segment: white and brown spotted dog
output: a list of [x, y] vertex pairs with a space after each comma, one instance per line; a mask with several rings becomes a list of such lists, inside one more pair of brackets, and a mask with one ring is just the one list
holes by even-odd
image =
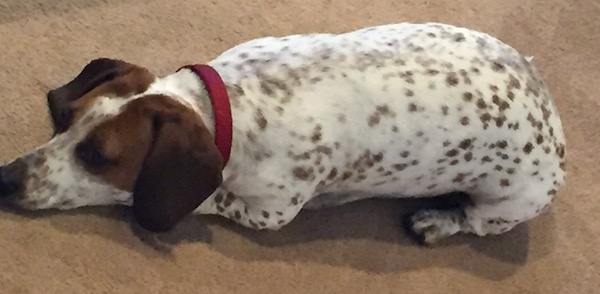
[[236, 46], [205, 65], [186, 66], [165, 77], [157, 77], [144, 68], [114, 59], [97, 59], [90, 62], [72, 82], [48, 92], [48, 102], [56, 133], [48, 143], [0, 168], [0, 194], [19, 207], [30, 209], [67, 209], [84, 206], [118, 204], [132, 205], [138, 223], [154, 232], [167, 231], [189, 213], [218, 214], [253, 229], [277, 229], [292, 221], [301, 209], [335, 205], [371, 197], [429, 197], [455, 191], [469, 193], [472, 203], [456, 210], [419, 210], [405, 219], [410, 230], [421, 242], [429, 243], [460, 232], [481, 235], [503, 233], [543, 212], [565, 181], [565, 140], [559, 115], [543, 80], [528, 59], [490, 35], [463, 28], [437, 23], [415, 24], [405, 23], [372, 27], [342, 34], [313, 34], [260, 38]]

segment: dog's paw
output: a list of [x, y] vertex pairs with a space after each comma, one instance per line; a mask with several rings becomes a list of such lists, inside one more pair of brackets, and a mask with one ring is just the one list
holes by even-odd
[[415, 213], [406, 215], [403, 217], [402, 222], [404, 228], [408, 235], [420, 245], [431, 245], [443, 238], [453, 235], [460, 231], [461, 213], [457, 210], [450, 210], [446, 211], [438, 210], [422, 210]]

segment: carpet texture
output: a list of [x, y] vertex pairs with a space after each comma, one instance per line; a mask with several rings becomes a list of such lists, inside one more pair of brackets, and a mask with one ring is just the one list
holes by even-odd
[[534, 62], [545, 78], [560, 110], [568, 143], [568, 184], [559, 194], [550, 211], [502, 236], [479, 238], [459, 236], [432, 248], [417, 248], [397, 225], [401, 214], [421, 204], [407, 201], [365, 201], [327, 210], [302, 212], [294, 222], [278, 232], [251, 232], [220, 218], [202, 217], [189, 218], [168, 235], [152, 237], [130, 225], [128, 210], [117, 207], [89, 208], [63, 213], [52, 212], [15, 214], [11, 211], [0, 211], [0, 293], [161, 293], [355, 293], [600, 293], [600, 199], [599, 169], [600, 89], [600, 2], [593, 0], [509, 0], [499, 1], [459, 0], [453, 1], [395, 0], [262, 0], [256, 1], [212, 0], [2, 0], [0, 6], [0, 162], [5, 162], [47, 140], [51, 131], [45, 103], [46, 90], [72, 78], [89, 60], [101, 56], [119, 58], [147, 67], [158, 74], [168, 74], [184, 64], [207, 61], [233, 45], [255, 37], [310, 32], [341, 32], [371, 25], [405, 21], [439, 21], [478, 29], [493, 34], [525, 54], [535, 56]]

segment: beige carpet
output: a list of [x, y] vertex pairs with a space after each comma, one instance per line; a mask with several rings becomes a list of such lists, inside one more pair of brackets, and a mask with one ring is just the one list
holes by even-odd
[[402, 201], [369, 201], [317, 212], [304, 212], [289, 226], [278, 232], [255, 233], [215, 218], [191, 218], [161, 240], [164, 246], [129, 225], [127, 210], [120, 208], [83, 209], [69, 213], [14, 214], [0, 211], [0, 293], [267, 293], [459, 293], [600, 293], [600, 134], [600, 3], [596, 0], [513, 0], [493, 1], [471, 0], [440, 1], [428, 0], [262, 0], [258, 1], [222, 0], [2, 0], [0, 6], [0, 163], [44, 142], [51, 133], [45, 103], [46, 90], [74, 76], [88, 60], [100, 56], [121, 58], [165, 74], [187, 63], [206, 61], [233, 45], [254, 37], [318, 31], [339, 32], [375, 24], [405, 21], [438, 21], [473, 27], [493, 34], [534, 58], [556, 98], [568, 141], [568, 182], [551, 211], [503, 236], [484, 238], [458, 237], [429, 250], [414, 246], [396, 224], [400, 214], [416, 204]]

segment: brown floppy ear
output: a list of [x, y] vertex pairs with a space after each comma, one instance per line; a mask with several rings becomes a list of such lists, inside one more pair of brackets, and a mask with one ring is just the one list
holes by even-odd
[[77, 100], [95, 88], [104, 83], [112, 80], [127, 70], [129, 64], [120, 60], [105, 58], [99, 58], [90, 61], [74, 79], [68, 83], [55, 89], [51, 90], [47, 93], [47, 101], [53, 125], [55, 135], [66, 131], [69, 127], [73, 118], [73, 110], [71, 106], [72, 102]]
[[136, 219], [141, 226], [149, 231], [158, 232], [168, 231], [176, 225], [179, 220], [191, 213], [195, 209], [218, 188], [222, 181], [222, 172], [223, 159], [214, 143], [214, 139], [197, 115], [185, 107], [165, 96], [155, 95], [142, 98], [135, 102], [144, 103], [152, 121], [153, 140], [136, 181], [133, 193], [133, 211]]

